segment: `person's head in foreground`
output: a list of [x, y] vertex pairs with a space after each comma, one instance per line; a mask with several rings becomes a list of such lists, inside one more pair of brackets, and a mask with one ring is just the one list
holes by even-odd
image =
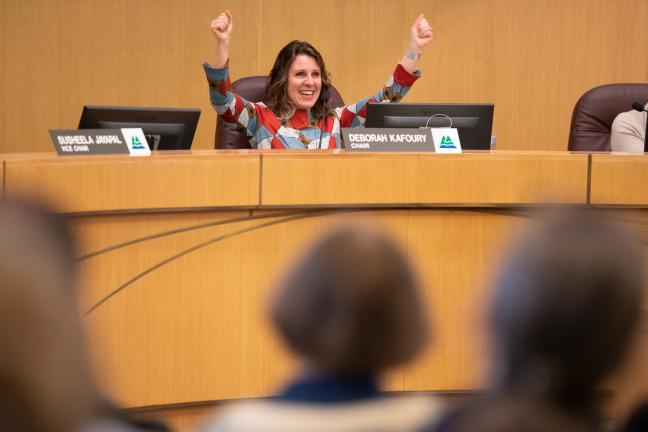
[[133, 432], [137, 430], [168, 430], [162, 425], [152, 422], [134, 422], [105, 399], [95, 387], [86, 353], [85, 337], [77, 303], [77, 274], [75, 241], [64, 218], [56, 215], [40, 204], [22, 201], [0, 200], [0, 344], [2, 351], [0, 358], [0, 431], [41, 432]]
[[75, 297], [74, 245], [66, 226], [61, 219], [35, 205], [1, 200], [0, 206], [0, 344], [3, 350], [0, 359], [0, 431], [27, 431], [68, 432], [76, 430], [87, 418], [95, 404], [95, 394], [85, 358], [83, 336]]
[[301, 256], [280, 283], [271, 305], [271, 318], [284, 342], [303, 362], [301, 372], [277, 395], [269, 400], [256, 400], [243, 402], [222, 413], [206, 430], [211, 431], [300, 432], [349, 432], [362, 431], [407, 432], [415, 430], [432, 421], [438, 410], [434, 401], [418, 396], [389, 397], [380, 391], [377, 378], [385, 369], [399, 365], [413, 358], [424, 346], [427, 339], [427, 324], [416, 278], [406, 257], [389, 237], [378, 231], [353, 226], [339, 228], [326, 234]]
[[336, 375], [371, 375], [410, 360], [422, 349], [427, 338], [427, 327], [417, 280], [407, 259], [391, 239], [378, 231], [353, 227], [344, 227], [331, 232], [318, 241], [292, 269], [282, 283], [272, 306], [272, 320], [288, 347], [304, 359], [309, 367], [320, 373]]
[[504, 431], [593, 430], [598, 428], [600, 420], [597, 390], [601, 388], [602, 381], [618, 367], [627, 351], [633, 332], [638, 321], [643, 294], [644, 263], [639, 244], [625, 230], [604, 221], [592, 213], [581, 210], [563, 210], [532, 226], [507, 255], [495, 284], [495, 295], [490, 311], [490, 322], [494, 340], [495, 368], [493, 375], [494, 394], [489, 403], [459, 419], [452, 430], [469, 430]]

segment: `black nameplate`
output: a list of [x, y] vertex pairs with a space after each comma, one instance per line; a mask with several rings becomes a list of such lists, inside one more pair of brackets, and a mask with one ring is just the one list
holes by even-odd
[[409, 128], [405, 129], [397, 128], [342, 128], [342, 134], [344, 146], [348, 152], [434, 152], [435, 149], [431, 132], [429, 128], [413, 129]]
[[122, 132], [120, 129], [83, 129], [79, 130], [50, 130], [49, 133], [58, 155], [85, 155], [108, 154], [130, 154], [129, 148]]

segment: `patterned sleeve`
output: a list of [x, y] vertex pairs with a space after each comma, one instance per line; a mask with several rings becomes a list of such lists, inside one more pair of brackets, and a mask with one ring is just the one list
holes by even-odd
[[419, 71], [412, 73], [408, 72], [401, 64], [398, 64], [392, 76], [389, 77], [384, 87], [371, 97], [363, 99], [354, 104], [343, 107], [336, 110], [340, 118], [340, 127], [351, 127], [364, 126], [366, 113], [367, 103], [372, 102], [399, 102], [405, 95], [413, 84], [421, 75]]
[[213, 68], [205, 62], [203, 65], [209, 86], [211, 103], [218, 115], [226, 122], [237, 126], [237, 128], [252, 138], [257, 131], [258, 127], [257, 109], [256, 104], [247, 100], [231, 91], [231, 83], [228, 68]]

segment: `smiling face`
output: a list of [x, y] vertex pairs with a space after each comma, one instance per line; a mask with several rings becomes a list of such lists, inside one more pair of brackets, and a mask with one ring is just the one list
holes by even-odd
[[297, 109], [309, 110], [314, 106], [319, 97], [321, 89], [321, 71], [316, 59], [308, 55], [302, 54], [298, 54], [290, 66], [288, 73], [287, 94], [292, 105]]

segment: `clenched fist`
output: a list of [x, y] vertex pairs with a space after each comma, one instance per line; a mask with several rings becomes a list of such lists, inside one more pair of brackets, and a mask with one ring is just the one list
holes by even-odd
[[229, 43], [231, 36], [233, 28], [233, 22], [232, 15], [230, 11], [225, 11], [219, 15], [216, 19], [212, 20], [210, 27], [212, 32], [218, 41], [222, 43]]
[[432, 32], [433, 30], [425, 17], [421, 13], [416, 19], [411, 28], [410, 40], [408, 46], [409, 49], [414, 52], [422, 52], [425, 46], [432, 40], [433, 34]]

